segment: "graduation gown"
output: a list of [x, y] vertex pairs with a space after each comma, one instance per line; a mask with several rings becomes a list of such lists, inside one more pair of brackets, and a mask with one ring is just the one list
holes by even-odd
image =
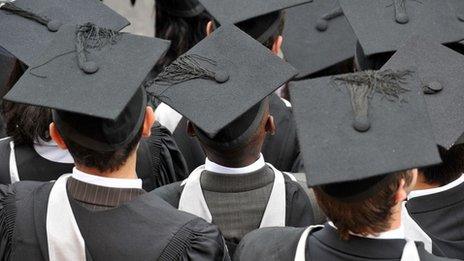
[[[265, 140], [262, 149], [265, 161], [270, 163], [278, 169], [282, 171], [295, 172], [301, 172], [303, 169], [303, 164], [300, 155], [300, 149], [298, 144], [295, 121], [294, 121], [291, 107], [275, 94], [270, 95], [270, 113], [274, 118], [276, 126], [276, 131], [275, 135], [268, 135]], [[187, 119], [183, 117], [177, 122], [170, 122], [173, 124], [165, 124], [172, 131], [174, 138], [186, 160], [190, 173], [205, 162], [205, 155], [197, 139], [190, 137], [187, 133]], [[168, 121], [172, 120], [171, 115], [164, 115], [158, 119], [164, 124], [164, 118]]]
[[[271, 224], [285, 226], [302, 227], [314, 224], [314, 216], [310, 201], [302, 187], [287, 174], [282, 174], [285, 192], [276, 194], [277, 198], [271, 194], [266, 208], [262, 217], [261, 227]], [[181, 182], [178, 182], [159, 188], [154, 191], [156, 194], [174, 207], [192, 213], [204, 213], [203, 209], [197, 209], [185, 210], [180, 207], [180, 201], [186, 185]], [[230, 255], [233, 256], [236, 247], [238, 243], [234, 240], [226, 237], [225, 239], [228, 246]], [[189, 196], [186, 203], [193, 208], [203, 205], [200, 198], [195, 199]], [[275, 209], [280, 206], [278, 202], [285, 195], [284, 210]], [[281, 218], [276, 216], [281, 213], [285, 213], [282, 222], [273, 218], [277, 219]], [[197, 172], [195, 171], [189, 175], [189, 179]], [[268, 203], [272, 198], [274, 201], [272, 205]], [[270, 216], [266, 216], [266, 213], [275, 213]], [[275, 188], [278, 192], [279, 187], [273, 187], [273, 191]], [[273, 209], [268, 212], [268, 207]], [[210, 218], [214, 221], [214, 216]], [[207, 210], [210, 216], [209, 210]]]
[[[169, 131], [159, 123], [155, 123], [152, 129], [152, 136], [141, 140], [137, 153], [137, 175], [143, 180], [143, 187], [146, 191], [181, 180], [188, 176], [186, 165], [182, 155], [178, 149]], [[46, 159], [39, 155], [32, 146], [24, 145], [14, 146], [14, 152], [16, 164], [17, 174], [20, 180], [48, 181], [55, 180], [63, 174], [72, 172], [74, 164], [54, 162]], [[11, 184], [11, 139], [7, 139], [0, 141], [0, 184]]]
[[432, 194], [414, 197], [407, 201], [406, 206], [408, 212], [410, 216], [430, 238], [432, 242], [432, 250], [435, 255], [464, 259], [464, 182], [459, 185], [447, 190]]
[[[179, 212], [152, 194], [148, 193], [113, 209], [105, 211], [91, 211], [77, 204], [74, 200], [70, 199], [73, 214], [85, 243], [85, 254], [86, 260], [227, 260], [228, 257], [224, 247], [223, 240], [217, 228], [190, 214]], [[0, 260], [49, 260], [49, 244], [46, 227], [48, 212], [47, 206], [53, 183], [22, 181], [9, 186], [0, 185]]]
[[[277, 260], [293, 260], [306, 261], [313, 260], [317, 261], [322, 260], [339, 261], [379, 260], [401, 260], [406, 240], [400, 239], [374, 239], [352, 236], [349, 241], [345, 241], [341, 240], [335, 229], [326, 223], [324, 226], [315, 228], [309, 233], [303, 246], [304, 259], [294, 259], [297, 252], [297, 247], [306, 228], [263, 228], [252, 232], [245, 236], [240, 243], [235, 253], [234, 260], [264, 260], [268, 261]], [[444, 260], [450, 260], [450, 259], [434, 256], [425, 251], [421, 243], [416, 243], [419, 256], [421, 261]]]

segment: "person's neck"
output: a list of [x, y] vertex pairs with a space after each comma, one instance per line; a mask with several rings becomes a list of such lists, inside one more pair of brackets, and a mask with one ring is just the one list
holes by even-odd
[[416, 185], [415, 185], [413, 190], [421, 190], [435, 188], [440, 187], [440, 185], [438, 184], [433, 184], [427, 183], [425, 177], [421, 174], [420, 173], [417, 177], [417, 180]]
[[76, 168], [80, 171], [81, 171], [85, 173], [97, 176], [110, 178], [129, 179], [136, 179], [138, 178], [136, 172], [136, 153], [132, 153], [132, 154], [126, 161], [118, 170], [114, 171], [106, 172], [102, 172], [94, 168], [87, 167], [79, 164], [76, 164]]
[[391, 227], [387, 230], [383, 232], [394, 230], [397, 229], [401, 227], [401, 222], [402, 206], [402, 202], [400, 202], [400, 203], [394, 206], [392, 210], [392, 214], [389, 221], [390, 226]]
[[239, 157], [222, 157], [214, 155], [207, 155], [208, 159], [213, 162], [217, 164], [225, 167], [234, 168], [239, 168], [248, 166], [254, 163], [260, 158], [260, 154], [255, 155], [241, 158]]

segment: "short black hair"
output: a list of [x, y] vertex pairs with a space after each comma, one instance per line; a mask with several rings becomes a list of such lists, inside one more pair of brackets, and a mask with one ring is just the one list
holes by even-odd
[[441, 186], [445, 185], [455, 180], [461, 176], [464, 172], [464, 144], [455, 145], [448, 150], [440, 146], [439, 147], [439, 152], [443, 162], [437, 165], [420, 169], [420, 173], [424, 176], [426, 183], [431, 184], [437, 184]]
[[128, 144], [121, 148], [117, 149], [113, 151], [104, 151], [104, 152], [84, 147], [62, 135], [62, 137], [66, 145], [76, 164], [79, 164], [90, 168], [94, 168], [101, 172], [111, 172], [119, 170], [121, 166], [125, 164], [130, 155], [134, 152], [141, 139], [142, 134], [143, 126], [142, 126], [137, 134]]

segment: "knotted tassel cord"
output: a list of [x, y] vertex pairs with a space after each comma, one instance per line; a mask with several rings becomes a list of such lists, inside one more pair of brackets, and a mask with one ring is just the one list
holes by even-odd
[[58, 55], [47, 61], [43, 63], [33, 67], [31, 67], [30, 72], [34, 76], [42, 78], [46, 78], [46, 76], [40, 75], [33, 73], [33, 70], [37, 69], [49, 63], [55, 59], [62, 56], [75, 52], [77, 53], [77, 59], [78, 65], [80, 69], [87, 73], [92, 73], [99, 69], [96, 63], [88, 60], [87, 59], [86, 51], [92, 49], [100, 49], [105, 46], [109, 44], [116, 44], [119, 39], [120, 33], [111, 29], [101, 28], [91, 23], [87, 23], [83, 25], [78, 25], [76, 31], [75, 45], [75, 49]]
[[[386, 7], [389, 7], [394, 6], [395, 16], [395, 21], [400, 24], [405, 24], [409, 22], [409, 17], [407, 13], [406, 2], [407, 0], [392, 0], [392, 4], [391, 4]], [[418, 0], [411, 0], [419, 3], [421, 4], [423, 3]]]
[[[381, 96], [391, 102], [398, 101], [403, 101], [402, 94], [410, 91], [402, 86], [407, 83], [407, 79], [413, 72], [409, 70], [405, 70], [397, 71], [388, 69], [381, 71], [375, 71], [369, 70], [356, 73], [337, 76], [332, 77], [332, 83], [339, 86], [342, 85], [348, 89], [350, 94], [350, 99], [355, 119], [354, 126], [357, 131], [366, 131], [370, 126], [368, 119], [368, 113], [369, 101], [375, 93], [383, 95]], [[363, 119], [366, 122], [356, 122]]]
[[325, 14], [324, 14], [317, 20], [316, 25], [316, 29], [319, 31], [326, 31], [328, 27], [328, 21], [343, 15], [343, 11], [341, 7], [336, 7], [329, 12]]
[[58, 30], [61, 25], [61, 23], [57, 20], [52, 20], [42, 16], [40, 16], [30, 11], [28, 11], [17, 6], [14, 3], [10, 2], [0, 3], [0, 9], [4, 10], [11, 13], [37, 22], [43, 25], [47, 26], [47, 27], [50, 31], [54, 32], [58, 31]]

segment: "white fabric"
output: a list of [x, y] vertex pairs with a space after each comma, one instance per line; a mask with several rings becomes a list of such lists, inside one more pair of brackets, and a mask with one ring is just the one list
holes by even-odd
[[[201, 173], [205, 170], [205, 166], [203, 165], [194, 170], [189, 176], [189, 177], [182, 182], [181, 186], [184, 186], [183, 191], [180, 197], [179, 205], [178, 209], [195, 215], [202, 218], [208, 222], [212, 223], [212, 217], [203, 194], [200, 182]], [[286, 204], [286, 195], [284, 178], [283, 173], [274, 168], [271, 164], [267, 164], [272, 168], [275, 176], [272, 191], [261, 221], [260, 228], [264, 227], [279, 226], [285, 226]]]
[[20, 181], [16, 162], [15, 151], [15, 146], [13, 141], [10, 141], [10, 151], [9, 164], [10, 178], [11, 184], [15, 183], [19, 181]]
[[414, 198], [429, 195], [438, 193], [449, 190], [460, 185], [464, 183], [464, 173], [463, 175], [457, 179], [443, 186], [428, 189], [416, 190], [412, 191], [408, 196], [408, 200]]
[[62, 261], [66, 260], [81, 261], [86, 260], [85, 255], [85, 243], [78, 226], [71, 208], [66, 190], [66, 183], [71, 174], [61, 175], [55, 183], [52, 188], [49, 196], [46, 220], [47, 240], [48, 244], [49, 260], [52, 261]]
[[403, 202], [401, 212], [401, 221], [405, 229], [405, 231], [406, 239], [416, 241], [420, 241], [424, 243], [424, 249], [430, 253], [432, 253], [432, 241], [431, 239], [421, 228], [412, 218], [409, 214], [407, 209], [405, 205], [406, 203], [407, 202]]
[[115, 188], [125, 188], [142, 189], [142, 179], [132, 179], [112, 178], [104, 177], [88, 174], [79, 170], [74, 166], [72, 176], [73, 178], [82, 182], [99, 186]]
[[227, 167], [223, 166], [211, 161], [207, 158], [206, 157], [205, 164], [205, 170], [216, 173], [223, 174], [245, 174], [253, 172], [259, 170], [265, 166], [264, 156], [261, 153], [260, 156], [258, 160], [248, 166], [236, 168]]
[[39, 141], [34, 143], [33, 147], [34, 147], [35, 151], [42, 157], [50, 161], [61, 163], [63, 163], [74, 164], [74, 160], [68, 150], [64, 150], [59, 148], [57, 144], [52, 140], [47, 142], [40, 139], [39, 140]]
[[294, 260], [297, 261], [305, 261], [306, 243], [308, 236], [311, 232], [312, 230], [316, 228], [323, 227], [322, 225], [313, 225], [315, 226], [310, 226], [307, 228], [305, 230], [302, 234], [298, 243], [296, 251]]
[[418, 253], [417, 247], [414, 241], [410, 241], [408, 240], [403, 249], [402, 255], [401, 257], [401, 261], [420, 261], [420, 257]]
[[284, 102], [284, 105], [285, 103], [286, 107], [291, 108], [292, 107], [291, 103], [287, 100], [283, 98], [280, 99]]
[[182, 117], [183, 116], [173, 109], [168, 105], [164, 103], [162, 103], [156, 108], [155, 113], [156, 120], [162, 124], [165, 127], [172, 133], [174, 132]]

